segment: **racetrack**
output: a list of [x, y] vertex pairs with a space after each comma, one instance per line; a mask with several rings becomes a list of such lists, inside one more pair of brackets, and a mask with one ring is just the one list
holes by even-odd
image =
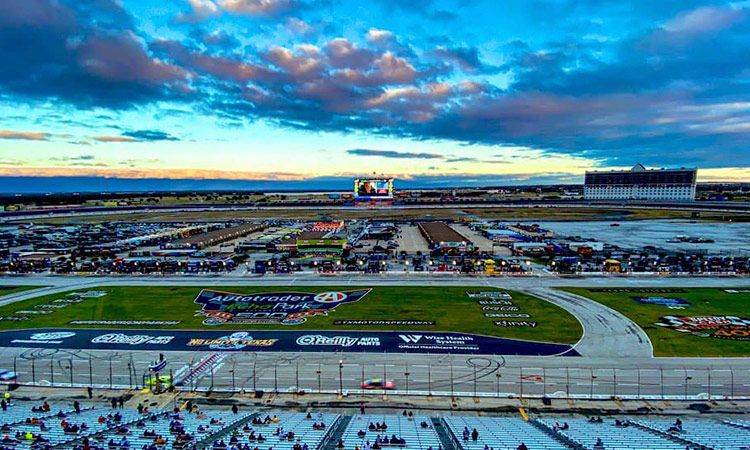
[[[401, 285], [460, 286], [481, 284], [533, 293], [565, 307], [584, 324], [586, 334], [576, 347], [583, 357], [535, 357], [480, 355], [446, 355], [325, 352], [311, 354], [285, 352], [229, 354], [220, 352], [207, 367], [214, 367], [185, 387], [209, 388], [212, 376], [215, 389], [257, 388], [284, 391], [296, 385], [312, 393], [318, 389], [329, 392], [357, 389], [363, 377], [383, 376], [396, 380], [399, 390], [411, 393], [456, 393], [484, 395], [571, 395], [579, 398], [621, 396], [668, 397], [672, 398], [716, 396], [744, 397], [750, 395], [750, 358], [652, 358], [638, 330], [612, 336], [610, 331], [627, 330], [633, 323], [609, 311], [593, 308], [587, 299], [560, 297], [558, 291], [549, 291], [550, 286], [644, 287], [693, 286], [740, 287], [749, 285], [743, 277], [653, 278], [619, 277], [564, 278], [550, 277], [498, 278], [439, 278], [393, 276], [324, 278], [316, 276], [239, 278], [205, 277], [43, 277], [3, 278], [3, 284], [36, 284], [50, 286], [1, 298], [2, 304], [39, 295], [103, 285], [186, 285], [207, 287], [224, 285]], [[72, 360], [73, 385], [110, 384], [123, 387], [140, 385], [147, 365], [156, 356], [151, 352], [136, 351], [38, 350], [3, 348], [0, 352], [3, 367], [10, 368], [14, 361], [22, 382], [69, 384]], [[201, 358], [211, 356], [212, 352], [166, 352], [173, 371], [187, 366], [195, 368]], [[112, 378], [109, 374], [110, 357], [113, 362]], [[339, 360], [343, 365], [339, 377]]]

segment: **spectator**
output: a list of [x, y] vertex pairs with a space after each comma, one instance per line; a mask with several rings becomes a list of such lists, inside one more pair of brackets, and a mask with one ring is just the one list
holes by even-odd
[[472, 431], [471, 436], [473, 441], [477, 441], [479, 436], [479, 434], [476, 428], [475, 427]]
[[593, 447], [594, 450], [605, 450], [605, 448], [601, 438], [597, 438], [597, 439]]
[[517, 448], [517, 450], [528, 450], [528, 447], [522, 442]]

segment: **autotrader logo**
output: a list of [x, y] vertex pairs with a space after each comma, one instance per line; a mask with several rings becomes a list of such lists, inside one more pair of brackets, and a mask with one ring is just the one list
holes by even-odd
[[324, 292], [314, 296], [314, 301], [321, 303], [337, 303], [343, 301], [348, 297], [346, 293], [340, 292]]
[[423, 336], [421, 335], [399, 335], [399, 336], [404, 342], [409, 343], [415, 344], [419, 342]]

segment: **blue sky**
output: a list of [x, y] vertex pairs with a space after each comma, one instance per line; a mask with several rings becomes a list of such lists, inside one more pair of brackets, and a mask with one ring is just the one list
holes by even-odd
[[17, 177], [72, 177], [59, 188], [68, 190], [97, 179], [156, 179], [227, 180], [320, 185], [371, 173], [388, 174], [418, 184], [439, 185], [578, 182], [586, 169], [645, 166], [699, 166], [699, 180], [750, 180], [750, 2], [561, 0], [484, 1], [480, 0], [384, 0], [372, 2], [341, 0], [7, 0], [0, 16], [0, 191], [12, 191]]

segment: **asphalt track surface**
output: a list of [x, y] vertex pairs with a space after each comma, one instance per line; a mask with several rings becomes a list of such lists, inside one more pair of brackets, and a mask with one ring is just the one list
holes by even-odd
[[[412, 276], [358, 276], [329, 278], [314, 275], [287, 277], [240, 278], [234, 277], [2, 277], [2, 285], [43, 285], [47, 287], [1, 297], [0, 305], [45, 294], [109, 285], [192, 285], [204, 287], [227, 285], [367, 285], [490, 286], [529, 292], [561, 306], [575, 315], [584, 326], [584, 336], [575, 346], [582, 357], [536, 357], [489, 355], [443, 355], [328, 352], [312, 353], [278, 352], [166, 352], [170, 371], [185, 378], [185, 388], [225, 390], [256, 389], [285, 392], [300, 389], [310, 392], [356, 392], [365, 378], [382, 377], [394, 380], [399, 392], [413, 394], [500, 396], [514, 395], [583, 398], [635, 397], [646, 398], [750, 398], [750, 358], [654, 358], [646, 335], [627, 318], [590, 300], [549, 289], [553, 286], [619, 287], [741, 287], [750, 285], [750, 280], [742, 277], [609, 277], [563, 278], [549, 276], [495, 278]], [[21, 381], [48, 384], [136, 387], [141, 386], [148, 366], [157, 356], [153, 352], [7, 348], [1, 347], [0, 360], [3, 368], [15, 367]]]

